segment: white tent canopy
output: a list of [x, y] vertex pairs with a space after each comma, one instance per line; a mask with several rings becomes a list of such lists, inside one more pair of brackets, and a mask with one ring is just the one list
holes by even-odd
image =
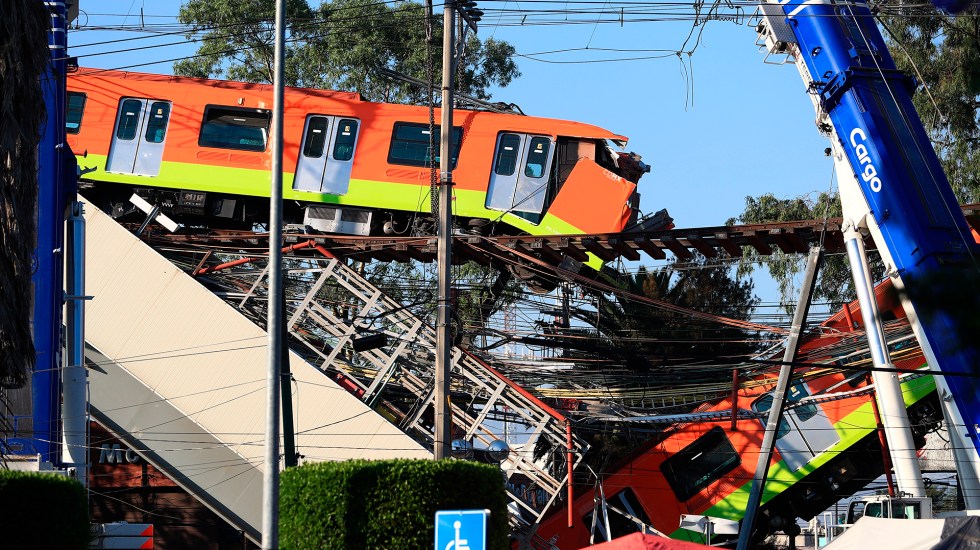
[[858, 520], [852, 527], [826, 547], [832, 550], [867, 550], [875, 548], [886, 548], [890, 550], [940, 550], [975, 549], [980, 530], [980, 517], [958, 517], [943, 519], [917, 519], [911, 520], [879, 518], [865, 516]]

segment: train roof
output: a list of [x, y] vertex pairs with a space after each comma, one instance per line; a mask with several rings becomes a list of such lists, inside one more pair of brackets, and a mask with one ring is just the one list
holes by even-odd
[[[273, 86], [269, 84], [189, 77], [125, 71], [98, 69], [81, 68], [72, 76], [91, 77], [135, 81], [165, 83], [181, 83], [201, 85], [205, 85], [216, 88], [232, 90], [239, 90], [273, 94]], [[347, 92], [296, 87], [287, 87], [287, 89], [314, 96], [352, 101], [364, 101], [358, 92]]]
[[[165, 84], [204, 85], [219, 89], [234, 90], [273, 95], [273, 86], [268, 84], [189, 77], [104, 69], [80, 68], [70, 75], [74, 78], [120, 80]], [[574, 137], [606, 139], [621, 147], [625, 146], [628, 141], [627, 137], [590, 124], [566, 120], [513, 114], [506, 114], [477, 111], [476, 114], [486, 114], [498, 117], [512, 117], [513, 125], [517, 128], [527, 125], [532, 120], [540, 121], [533, 126], [543, 126], [556, 135]], [[359, 93], [296, 87], [286, 87], [287, 91], [314, 97], [373, 105], [396, 105], [365, 101]], [[407, 106], [399, 105], [399, 107], [425, 108], [417, 105]], [[459, 111], [475, 112], [465, 109], [455, 109]]]

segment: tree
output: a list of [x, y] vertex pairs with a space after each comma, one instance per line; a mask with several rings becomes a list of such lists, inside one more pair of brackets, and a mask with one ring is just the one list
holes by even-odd
[[[441, 24], [434, 24], [421, 4], [404, 1], [389, 3], [366, 0], [335, 0], [311, 9], [305, 0], [287, 0], [288, 29], [285, 76], [287, 85], [361, 92], [364, 97], [375, 101], [409, 103], [428, 103], [428, 90], [386, 77], [386, 71], [392, 71], [425, 81], [438, 80], [438, 68], [441, 58]], [[187, 37], [200, 37], [201, 43], [197, 56], [174, 63], [175, 74], [206, 78], [223, 78], [253, 82], [272, 82], [274, 0], [190, 0], [180, 10], [179, 19], [193, 30]], [[466, 41], [465, 54], [456, 74], [457, 91], [489, 100], [488, 89], [494, 85], [505, 86], [520, 74], [513, 60], [514, 48], [508, 43], [492, 39], [481, 41], [471, 34]]]
[[957, 17], [938, 12], [930, 7], [909, 4], [884, 12], [879, 19], [889, 38], [889, 46], [898, 67], [919, 80], [919, 91], [913, 98], [917, 109], [925, 125], [951, 185], [961, 203], [980, 202], [980, 79], [980, 20], [973, 14]]
[[[611, 296], [597, 293], [595, 310], [573, 309], [572, 317], [595, 328], [587, 334], [573, 333], [573, 342], [582, 342], [585, 336], [592, 336], [586, 341], [595, 342], [593, 349], [572, 349], [566, 355], [617, 363], [635, 374], [641, 385], [655, 386], [664, 389], [671, 385], [691, 385], [730, 380], [731, 370], [723, 368], [690, 369], [682, 368], [699, 364], [738, 364], [758, 350], [755, 334], [750, 331], [695, 317], [673, 309], [659, 308], [634, 297], [638, 295], [696, 311], [743, 320], [748, 319], [759, 299], [753, 295], [753, 281], [732, 273], [731, 265], [713, 265], [703, 256], [698, 255], [690, 261], [675, 261], [662, 269], [649, 270], [641, 266], [635, 273], [623, 275], [619, 285], [628, 293]], [[638, 431], [623, 423], [593, 425], [577, 432], [590, 443], [590, 451], [584, 459], [590, 468], [601, 476], [614, 464], [656, 435], [647, 429]], [[563, 474], [560, 448], [548, 447], [543, 437], [534, 453], [535, 458], [544, 458], [553, 468], [553, 474]], [[688, 412], [694, 406], [679, 404], [674, 410]], [[614, 370], [606, 364], [604, 371]]]
[[514, 303], [522, 292], [521, 281], [513, 277], [510, 271], [505, 268], [486, 267], [473, 262], [468, 262], [454, 268], [451, 294], [453, 305], [452, 315], [457, 336], [456, 341], [466, 345], [472, 344], [477, 336], [489, 325], [492, 316], [502, 309]]
[[[374, 101], [405, 103], [429, 103], [429, 90], [387, 77], [391, 71], [424, 81], [440, 81], [438, 70], [442, 53], [442, 24], [427, 15], [424, 5], [410, 1], [380, 2], [373, 0], [333, 0], [312, 8], [306, 0], [287, 0], [286, 11], [288, 20], [285, 77], [286, 85], [357, 92]], [[190, 0], [180, 8], [179, 19], [191, 29], [187, 37], [202, 40], [196, 56], [174, 63], [174, 74], [203, 78], [222, 78], [251, 82], [272, 82], [273, 74], [275, 0]], [[493, 38], [482, 41], [470, 33], [465, 42], [464, 54], [456, 72], [456, 91], [482, 99], [490, 99], [489, 88], [495, 85], [505, 86], [520, 74], [513, 59], [514, 47]], [[479, 326], [511, 299], [505, 295], [519, 284], [506, 278], [491, 282], [497, 271], [480, 269], [468, 264], [457, 275], [457, 287], [473, 287], [474, 292], [459, 292], [455, 311], [458, 325]], [[425, 279], [417, 264], [375, 264], [365, 267], [364, 274], [399, 303], [409, 303], [425, 319], [434, 299], [404, 288], [404, 282]]]
[[[816, 198], [804, 197], [780, 199], [769, 193], [758, 197], [746, 197], [746, 205], [742, 214], [727, 221], [727, 225], [763, 223], [835, 218], [843, 215], [838, 193], [819, 193]], [[794, 277], [805, 269], [806, 256], [798, 254], [791, 255], [775, 249], [772, 255], [765, 259], [751, 247], [743, 247], [744, 257], [738, 268], [739, 276], [748, 275], [758, 267], [766, 267], [776, 283], [789, 312], [795, 302]], [[814, 292], [814, 300], [828, 302], [834, 311], [856, 296], [849, 264], [845, 255], [825, 256]], [[869, 260], [873, 280], [880, 280], [883, 276], [884, 267], [876, 251], [869, 251]]]
[[753, 294], [753, 281], [731, 273], [728, 265], [709, 265], [708, 260], [699, 255], [689, 262], [676, 261], [663, 269], [654, 272], [642, 267], [635, 273], [623, 275], [622, 286], [628, 293], [610, 298], [599, 293], [595, 310], [574, 309], [572, 316], [595, 327], [595, 331], [603, 343], [608, 342], [610, 348], [596, 350], [625, 362], [627, 367], [643, 370], [702, 362], [736, 362], [755, 351], [754, 335], [743, 329], [692, 317], [676, 310], [659, 308], [630, 297], [638, 295], [669, 303], [680, 307], [728, 318], [747, 319], [759, 300]]
[[46, 34], [50, 23], [49, 14], [40, 2], [15, 2], [6, 6], [4, 17], [0, 18], [0, 113], [4, 122], [0, 129], [0, 251], [0, 387], [20, 387], [36, 361], [32, 333], [33, 295], [31, 283], [31, 257], [36, 238], [37, 170], [37, 147], [45, 114], [40, 78], [49, 62]]

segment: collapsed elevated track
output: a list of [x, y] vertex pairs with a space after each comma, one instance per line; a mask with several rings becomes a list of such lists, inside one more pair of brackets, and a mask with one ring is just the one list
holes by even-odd
[[[227, 519], [256, 535], [252, 504], [244, 512], [237, 508], [255, 497], [244, 496], [256, 489], [254, 479], [259, 471], [253, 451], [241, 452], [256, 438], [251, 426], [205, 425], [210, 421], [213, 399], [204, 405], [209, 414], [186, 412], [202, 405], [179, 406], [164, 394], [183, 389], [197, 367], [189, 362], [180, 375], [161, 374], [161, 368], [170, 370], [181, 354], [166, 353], [160, 358], [143, 355], [147, 335], [173, 332], [176, 328], [167, 316], [181, 307], [167, 302], [178, 297], [166, 289], [181, 277], [153, 261], [132, 259], [139, 246], [117, 234], [117, 229], [98, 231], [97, 239], [105, 248], [91, 261], [102, 298], [91, 316], [100, 327], [90, 335], [91, 361], [114, 380], [123, 380], [133, 389], [120, 393], [102, 381], [93, 380], [93, 402], [97, 418], [118, 434], [139, 434], [125, 437], [131, 445], [175, 478], [181, 478], [181, 458], [170, 457], [173, 433], [184, 434], [186, 440], [215, 449], [229, 449], [230, 455], [214, 461], [239, 465], [249, 476], [233, 476], [249, 482], [214, 501], [207, 486], [232, 487], [220, 477], [226, 473], [216, 469], [213, 480], [203, 482], [184, 476], [183, 485], [206, 500]], [[432, 403], [431, 380], [418, 372], [434, 342], [429, 329], [347, 269], [342, 261], [434, 261], [435, 241], [431, 237], [368, 238], [286, 232], [284, 243], [295, 249], [315, 249], [321, 256], [305, 270], [310, 284], [306, 298], [292, 300], [290, 326], [293, 336], [317, 332], [316, 340], [300, 340], [307, 349], [294, 369], [308, 368], [310, 360], [323, 372], [346, 372], [338, 381], [370, 407], [381, 410], [417, 443], [431, 444], [425, 410]], [[818, 241], [831, 251], [840, 244], [840, 221], [832, 220], [588, 236], [530, 237], [486, 237], [478, 235], [459, 235], [454, 239], [458, 257], [489, 266], [505, 260], [532, 266], [559, 266], [564, 256], [586, 260], [590, 253], [606, 261], [639, 258], [641, 252], [660, 260], [669, 252], [679, 259], [691, 258], [695, 251], [708, 257], [741, 255], [744, 245], [761, 254], [801, 251]], [[473, 396], [470, 404], [454, 411], [454, 422], [464, 430], [464, 438], [478, 437], [485, 445], [494, 435], [489, 423], [504, 410], [509, 418], [532, 428], [532, 441], [509, 460], [516, 505], [525, 509], [524, 517], [533, 525], [559, 497], [570, 468], [554, 468], [536, 459], [533, 439], [541, 438], [552, 450], [564, 447], [568, 421], [476, 358], [458, 350], [454, 355], [454, 374], [467, 383], [457, 391]], [[260, 259], [268, 246], [267, 234], [215, 231], [169, 235], [150, 230], [142, 238], [155, 248], [177, 247], [198, 249], [202, 257], [190, 275], [201, 275], [214, 270], [213, 250], [247, 252]], [[328, 277], [352, 295], [362, 318], [383, 319], [382, 328], [396, 343], [386, 350], [355, 350], [352, 345], [363, 327], [317, 304], [316, 295]], [[139, 267], [162, 273], [153, 306], [121, 314], [135, 302], [130, 292], [108, 300], [124, 279], [149, 281], [158, 275], [136, 275], [125, 270]], [[250, 300], [258, 312], [267, 301], [260, 286], [267, 271], [251, 268], [239, 296], [225, 296], [226, 302], [239, 302], [239, 315]], [[380, 395], [384, 387], [391, 383], [419, 397], [414, 406], [399, 409]], [[135, 402], [160, 402], [151, 416], [141, 416]], [[383, 454], [401, 447], [416, 454], [418, 446], [388, 443], [379, 447]], [[568, 435], [577, 464], [585, 450], [581, 441]], [[107, 228], [108, 218], [94, 214], [100, 228]], [[224, 434], [235, 434], [240, 441], [229, 445]], [[360, 367], [348, 362], [353, 355], [361, 356]], [[175, 349], [161, 341], [154, 349]], [[187, 417], [186, 426], [173, 424], [180, 417]], [[165, 429], [154, 437], [153, 426]], [[209, 384], [222, 382], [211, 374]], [[157, 328], [145, 325], [154, 317]], [[366, 456], [373, 456], [367, 446], [362, 448]], [[181, 342], [191, 337], [185, 329]], [[200, 429], [202, 439], [190, 434]]]
[[[498, 260], [520, 264], [532, 263], [536, 260], [558, 267], [566, 257], [579, 262], [588, 261], [590, 253], [607, 263], [619, 260], [641, 261], [644, 257], [656, 260], [666, 260], [668, 253], [680, 260], [691, 260], [696, 252], [708, 258], [723, 256], [735, 258], [742, 257], [746, 247], [761, 255], [769, 255], [777, 251], [785, 253], [806, 253], [812, 245], [821, 244], [828, 253], [844, 252], [844, 242], [840, 217], [832, 219], [618, 233], [614, 234], [549, 236], [485, 236], [473, 234], [456, 234], [453, 239], [454, 263], [474, 262], [487, 266]], [[436, 258], [436, 236], [364, 237], [312, 234], [301, 231], [285, 231], [284, 237], [287, 244], [311, 239], [339, 259], [359, 261], [434, 262]], [[152, 231], [145, 239], [155, 246], [178, 243], [251, 249], [268, 248], [267, 233], [231, 231], [206, 231], [172, 235]], [[980, 231], [980, 204], [970, 204], [962, 207], [974, 231]], [[869, 250], [876, 249], [872, 240], [867, 238], [866, 245]]]

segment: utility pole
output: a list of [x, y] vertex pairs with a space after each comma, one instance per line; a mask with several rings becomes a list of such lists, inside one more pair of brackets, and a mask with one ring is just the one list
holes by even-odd
[[475, 0], [448, 0], [443, 11], [444, 34], [443, 49], [442, 99], [440, 128], [440, 179], [437, 239], [438, 291], [437, 326], [437, 341], [434, 395], [435, 435], [434, 446], [434, 459], [438, 460], [451, 457], [452, 420], [450, 396], [451, 376], [451, 355], [452, 345], [450, 288], [451, 284], [452, 202], [452, 177], [453, 127], [455, 56], [455, 23], [457, 7], [462, 7], [460, 14], [475, 33], [482, 12], [475, 9]]
[[283, 350], [282, 311], [284, 304], [282, 300], [282, 218], [284, 78], [285, 10], [285, 0], [276, 0], [274, 60], [274, 89], [272, 123], [272, 154], [269, 232], [269, 284], [267, 314], [268, 356], [267, 391], [267, 419], [265, 439], [265, 454], [263, 484], [262, 545], [263, 550], [278, 550], [279, 513], [279, 431], [280, 363], [284, 358]]
[[739, 535], [737, 550], [748, 550], [758, 510], [762, 503], [763, 492], [769, 468], [770, 459], [791, 381], [793, 369], [792, 364], [795, 360], [811, 302], [816, 276], [821, 259], [821, 251], [819, 247], [812, 247], [809, 254], [799, 299], [792, 323], [776, 387], [772, 393], [773, 400], [770, 408], [766, 427], [745, 513]]
[[451, 251], [452, 233], [452, 164], [451, 159], [454, 98], [454, 58], [455, 2], [446, 2], [443, 13], [444, 25], [442, 90], [440, 140], [440, 167], [439, 212], [437, 235], [438, 292], [436, 365], [434, 395], [435, 432], [434, 459], [440, 460], [451, 457], [451, 439], [452, 425], [450, 395], [452, 342], [450, 320]]

